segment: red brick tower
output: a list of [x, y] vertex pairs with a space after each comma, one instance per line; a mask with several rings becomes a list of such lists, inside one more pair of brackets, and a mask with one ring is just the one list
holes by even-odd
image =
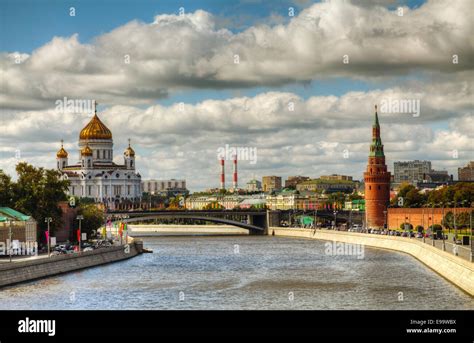
[[365, 189], [365, 196], [366, 224], [368, 228], [383, 228], [386, 221], [386, 217], [385, 212], [389, 203], [390, 193], [390, 172], [387, 171], [383, 146], [380, 135], [380, 128], [377, 111], [377, 104], [375, 107], [375, 118], [372, 130], [372, 139], [366, 172], [364, 173]]

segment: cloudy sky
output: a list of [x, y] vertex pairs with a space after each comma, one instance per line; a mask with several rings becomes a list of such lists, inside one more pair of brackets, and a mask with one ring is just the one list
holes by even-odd
[[[129, 137], [137, 154], [137, 167], [143, 178], [185, 178], [191, 191], [219, 186], [217, 150], [225, 146], [257, 148], [257, 162], [239, 161], [240, 184], [265, 175], [305, 175], [313, 177], [334, 173], [349, 174], [360, 180], [367, 160], [375, 105], [390, 104], [379, 115], [389, 171], [396, 160], [429, 159], [437, 170], [447, 170], [457, 178], [457, 168], [474, 159], [473, 73], [474, 61], [473, 0], [399, 1], [395, 0], [309, 1], [158, 1], [57, 1], [7, 0], [0, 4], [1, 18], [0, 59], [1, 81], [0, 108], [0, 168], [13, 176], [15, 164], [21, 160], [52, 169], [55, 165], [55, 155], [63, 138], [71, 162], [78, 160], [77, 143], [79, 132], [92, 116], [91, 111], [64, 111], [57, 108], [57, 100], [98, 100], [100, 118], [113, 132], [116, 162], [122, 163], [122, 153]], [[397, 108], [401, 102], [419, 105], [419, 112]], [[227, 166], [227, 181], [231, 179], [231, 162]]]

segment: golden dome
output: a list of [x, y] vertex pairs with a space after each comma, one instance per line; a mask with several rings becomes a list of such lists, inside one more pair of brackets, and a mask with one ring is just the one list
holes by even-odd
[[112, 139], [112, 133], [99, 118], [96, 112], [94, 116], [91, 120], [80, 132], [80, 140], [99, 139]]
[[68, 153], [67, 152], [63, 147], [63, 141], [61, 141], [61, 147], [59, 151], [57, 153], [57, 158], [66, 158], [68, 157]]
[[93, 152], [91, 148], [87, 145], [81, 150], [81, 156], [92, 156], [93, 154]]
[[132, 157], [136, 156], [135, 155], [135, 151], [131, 148], [130, 143], [130, 138], [129, 140], [129, 145], [126, 149], [125, 148], [124, 155]]

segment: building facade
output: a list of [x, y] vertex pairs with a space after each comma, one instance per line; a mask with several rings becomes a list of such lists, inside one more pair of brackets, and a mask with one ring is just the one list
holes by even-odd
[[178, 180], [177, 179], [161, 180], [152, 179], [150, 180], [146, 180], [142, 181], [141, 185], [142, 187], [142, 191], [154, 195], [159, 194], [163, 195], [182, 194], [187, 194], [188, 192], [186, 185], [186, 180], [182, 179]]
[[56, 156], [57, 168], [62, 174], [62, 178], [70, 182], [68, 194], [81, 198], [91, 198], [98, 203], [102, 203], [109, 208], [114, 208], [119, 204], [125, 201], [139, 202], [142, 194], [141, 187], [141, 177], [135, 168], [135, 151], [131, 148], [130, 143], [123, 153], [123, 164], [117, 164], [113, 161], [114, 155], [112, 133], [99, 118], [95, 109], [93, 118], [81, 131], [79, 137], [79, 161], [70, 165], [68, 159], [69, 155], [62, 145]]
[[38, 237], [37, 236], [37, 223], [32, 217], [19, 212], [13, 209], [6, 207], [0, 207], [0, 242], [5, 243], [10, 239], [10, 225], [11, 227], [11, 241], [28, 242], [36, 242]]
[[289, 176], [285, 182], [285, 188], [296, 188], [296, 185], [300, 183], [305, 181], [310, 180], [310, 177], [302, 176]]
[[247, 182], [246, 186], [247, 191], [252, 192], [257, 192], [262, 190], [262, 183], [259, 181], [255, 179], [254, 179]]
[[333, 175], [325, 175], [320, 177], [321, 180], [334, 180], [347, 181], [351, 181], [353, 180], [352, 176], [335, 174], [331, 174]]
[[386, 223], [386, 213], [390, 198], [390, 182], [391, 176], [387, 169], [382, 141], [380, 133], [380, 128], [376, 105], [375, 110], [375, 118], [372, 130], [372, 139], [366, 172], [364, 172], [365, 192], [366, 226], [373, 228], [382, 228]]
[[341, 192], [350, 193], [354, 191], [358, 187], [357, 183], [353, 181], [343, 180], [330, 180], [314, 179], [312, 180], [304, 181], [296, 185], [296, 190], [301, 191], [309, 191], [321, 193], [326, 193]]
[[465, 167], [459, 168], [458, 169], [458, 180], [461, 181], [474, 181], [474, 161], [470, 161]]
[[428, 174], [432, 171], [431, 166], [431, 161], [425, 161], [416, 160], [412, 161], [400, 161], [394, 162], [394, 182], [398, 184], [403, 183], [409, 183], [414, 185], [418, 182], [422, 182], [426, 174]]
[[262, 188], [263, 192], [271, 192], [280, 190], [282, 187], [282, 181], [281, 177], [277, 176], [264, 176], [262, 179]]

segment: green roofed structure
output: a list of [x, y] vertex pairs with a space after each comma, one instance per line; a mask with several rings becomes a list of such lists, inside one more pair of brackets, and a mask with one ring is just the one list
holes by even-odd
[[11, 208], [7, 207], [0, 207], [0, 242], [7, 242], [10, 236], [10, 226], [12, 231], [12, 241], [17, 240], [21, 242], [37, 242], [37, 223], [32, 217], [17, 211]]

